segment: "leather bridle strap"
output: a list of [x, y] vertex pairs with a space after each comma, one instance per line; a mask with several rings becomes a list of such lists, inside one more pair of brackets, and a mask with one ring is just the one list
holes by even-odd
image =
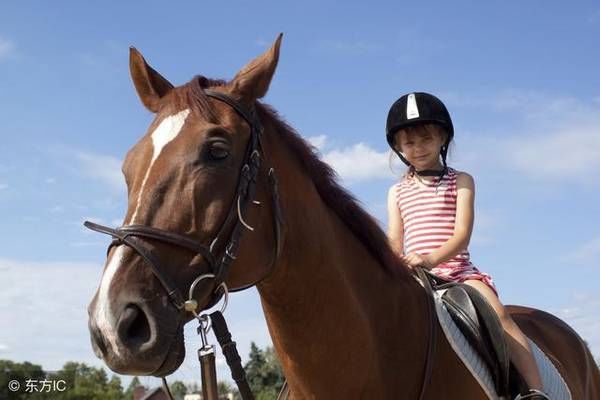
[[138, 237], [153, 239], [185, 248], [195, 253], [202, 255], [211, 268], [216, 264], [215, 258], [205, 246], [199, 244], [184, 236], [150, 227], [138, 225], [130, 225], [121, 227], [116, 229], [100, 225], [86, 220], [83, 225], [94, 231], [107, 234], [113, 237], [113, 242], [109, 245], [108, 252], [115, 245], [125, 244], [134, 249], [147, 263], [156, 277], [167, 292], [169, 297], [178, 310], [183, 309], [184, 298], [178, 288], [171, 280], [167, 274], [163, 273], [159, 268], [160, 263], [154, 251], [143, 243]]

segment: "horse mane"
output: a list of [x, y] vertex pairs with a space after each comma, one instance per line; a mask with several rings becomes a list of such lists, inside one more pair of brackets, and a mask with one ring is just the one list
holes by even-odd
[[[257, 114], [261, 120], [270, 122], [312, 180], [320, 196], [325, 203], [347, 226], [351, 231], [367, 249], [372, 256], [378, 263], [390, 276], [402, 279], [408, 279], [412, 274], [411, 270], [397, 257], [390, 247], [387, 237], [375, 219], [360, 205], [358, 200], [346, 189], [339, 184], [337, 174], [330, 165], [321, 160], [315, 147], [309, 143], [297, 133], [295, 129], [284, 121], [275, 109], [268, 105], [256, 101]], [[202, 89], [210, 87], [227, 86], [227, 81], [209, 79], [198, 75], [185, 85], [176, 88], [169, 93], [168, 103], [179, 109], [186, 106], [202, 113], [204, 117], [216, 122], [216, 118]]]
[[373, 216], [366, 212], [357, 199], [346, 189], [338, 183], [338, 175], [330, 165], [321, 160], [315, 147], [309, 143], [292, 127], [283, 120], [275, 109], [268, 105], [257, 102], [257, 111], [260, 119], [264, 121], [268, 120], [275, 128], [280, 136], [298, 160], [313, 182], [320, 196], [325, 203], [347, 226], [390, 276], [408, 279], [412, 274], [409, 268], [400, 261], [391, 248], [387, 237]]

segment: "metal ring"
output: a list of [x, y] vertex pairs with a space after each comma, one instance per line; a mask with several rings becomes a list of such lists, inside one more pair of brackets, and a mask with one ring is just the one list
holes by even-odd
[[229, 296], [228, 288], [225, 282], [221, 282], [221, 284], [217, 287], [213, 293], [215, 293], [219, 290], [218, 289], [222, 287], [223, 289], [223, 304], [220, 311], [221, 313], [225, 313], [224, 312], [227, 307], [228, 303], [228, 294]]
[[[194, 300], [193, 296], [196, 285], [201, 281], [205, 279], [214, 279], [215, 275], [211, 273], [207, 274], [204, 274], [197, 277], [193, 282], [190, 287], [189, 292], [189, 296], [188, 300]], [[225, 282], [221, 282], [213, 292], [216, 293], [222, 286], [223, 290], [223, 296], [224, 300], [220, 312], [223, 314], [228, 304], [228, 288]], [[196, 318], [200, 320], [205, 314], [198, 315], [195, 309], [190, 311]], [[206, 329], [210, 329], [210, 325], [209, 327]], [[210, 318], [207, 319], [210, 320]]]
[[196, 317], [198, 320], [202, 329], [207, 335], [210, 330], [212, 326], [212, 320], [208, 314], [202, 314]]
[[214, 280], [215, 276], [215, 275], [211, 273], [207, 274], [204, 274], [197, 277], [190, 286], [188, 300], [193, 300], [193, 295], [196, 285], [201, 281], [205, 279], [213, 278]]

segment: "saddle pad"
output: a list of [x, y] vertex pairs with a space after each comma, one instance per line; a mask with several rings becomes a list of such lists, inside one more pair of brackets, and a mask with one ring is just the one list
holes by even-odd
[[533, 354], [541, 376], [543, 384], [543, 391], [548, 394], [551, 399], [555, 400], [571, 400], [571, 394], [569, 389], [559, 372], [543, 351], [529, 338], [527, 338], [532, 349]]
[[[472, 346], [468, 342], [451, 317], [441, 299], [445, 289], [434, 291], [434, 299], [439, 322], [446, 337], [451, 346], [463, 363], [479, 383], [490, 400], [502, 400], [506, 399], [498, 396], [495, 387], [492, 376], [489, 370], [483, 360]], [[538, 346], [532, 340], [528, 338], [530, 344], [534, 355], [534, 358], [538, 366], [544, 387], [543, 391], [548, 394], [551, 399], [556, 400], [571, 400], [571, 395], [567, 386], [562, 377], [548, 358]]]

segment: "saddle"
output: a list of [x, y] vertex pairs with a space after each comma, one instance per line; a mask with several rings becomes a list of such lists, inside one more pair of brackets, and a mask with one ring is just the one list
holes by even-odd
[[511, 390], [509, 386], [509, 373], [511, 372], [509, 356], [504, 330], [496, 313], [484, 297], [474, 288], [468, 285], [446, 280], [426, 271], [434, 291], [442, 292], [441, 299], [453, 320], [470, 343], [482, 358], [492, 374], [497, 394], [502, 397], [510, 398]]

